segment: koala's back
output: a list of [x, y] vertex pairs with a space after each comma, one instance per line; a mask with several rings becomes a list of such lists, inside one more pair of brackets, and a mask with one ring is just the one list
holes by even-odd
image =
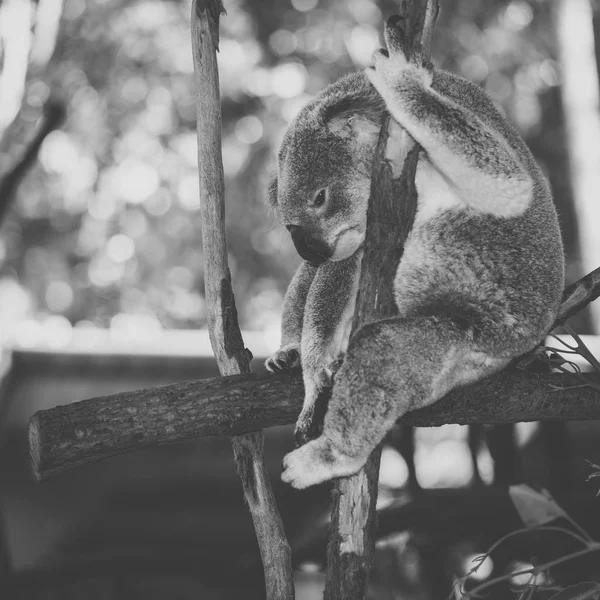
[[[528, 206], [521, 215], [501, 217], [488, 214], [451, 199], [447, 202], [431, 197], [451, 193], [430, 182], [436, 180], [425, 155], [420, 160], [419, 169], [424, 170], [426, 183], [419, 191], [417, 219], [407, 242], [395, 281], [396, 301], [401, 316], [437, 315], [451, 318], [471, 329], [482, 350], [507, 355], [521, 354], [533, 347], [550, 327], [556, 316], [563, 288], [564, 258], [559, 225], [548, 184], [522, 138], [498, 111], [489, 97], [477, 86], [457, 76], [437, 71], [434, 76], [432, 87], [438, 92], [477, 115], [494, 133], [504, 139], [526, 168], [532, 182], [532, 192]], [[428, 211], [428, 205], [436, 208]]]

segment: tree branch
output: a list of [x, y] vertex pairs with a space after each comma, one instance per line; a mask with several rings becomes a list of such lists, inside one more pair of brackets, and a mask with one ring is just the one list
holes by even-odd
[[571, 317], [594, 300], [600, 297], [600, 267], [599, 267], [584, 277], [565, 288], [558, 316], [553, 326], [555, 328], [562, 325]]
[[[207, 435], [236, 435], [294, 422], [300, 411], [304, 392], [301, 374], [296, 373], [254, 374], [212, 378], [90, 399], [37, 412], [29, 423], [30, 450], [34, 476], [41, 480], [73, 467], [138, 448]], [[438, 426], [449, 423], [468, 424], [482, 423], [493, 424], [540, 420], [558, 421], [600, 419], [600, 395], [589, 387], [573, 387], [573, 378], [563, 374], [538, 374], [506, 369], [488, 378], [452, 392], [432, 406], [405, 415], [401, 421], [407, 425]], [[584, 307], [600, 294], [600, 281], [592, 284], [599, 269], [567, 287], [555, 326], [560, 325], [572, 306]], [[600, 385], [600, 373], [585, 374], [592, 383]]]
[[23, 152], [9, 169], [0, 181], [0, 226], [6, 215], [15, 196], [16, 191], [22, 179], [34, 162], [41, 146], [46, 137], [55, 129], [59, 127], [64, 119], [66, 111], [63, 104], [55, 100], [49, 100], [44, 109], [44, 114], [37, 131]]
[[[420, 149], [407, 133], [403, 132], [400, 156], [386, 157], [385, 153], [389, 123], [387, 118], [383, 125], [373, 167], [370, 198], [367, 219], [367, 227], [357, 301], [351, 336], [363, 325], [396, 314], [393, 286], [394, 277], [416, 212], [415, 174]], [[375, 541], [377, 490], [381, 447], [377, 447], [363, 468], [356, 475], [336, 480], [334, 484], [332, 513], [327, 554], [327, 573], [324, 600], [360, 600], [366, 597], [370, 570], [373, 562]], [[424, 52], [428, 56], [438, 9], [438, 0], [415, 0], [398, 8], [403, 21], [404, 52], [409, 58], [418, 46], [422, 46]], [[392, 179], [391, 161], [396, 162], [400, 175], [396, 180]]]
[[[192, 41], [196, 91], [198, 158], [204, 258], [205, 293], [208, 310], [208, 324], [211, 343], [221, 375], [229, 375], [250, 372], [251, 353], [245, 348], [239, 327], [227, 259], [227, 246], [225, 232], [225, 201], [221, 141], [221, 112], [218, 69], [216, 57], [219, 40], [219, 18], [224, 9], [220, 0], [194, 0], [192, 6]], [[234, 459], [254, 525], [264, 569], [267, 600], [293, 600], [294, 594], [291, 566], [291, 551], [285, 535], [263, 459], [264, 433], [254, 430], [249, 433], [232, 438]], [[128, 405], [125, 414], [132, 410], [132, 405]]]
[[[76, 466], [131, 450], [203, 436], [236, 435], [295, 422], [302, 405], [304, 390], [300, 373], [234, 375], [186, 382], [90, 399], [37, 412], [29, 423], [30, 448], [35, 476], [39, 481]], [[600, 393], [589, 387], [573, 387], [573, 378], [563, 374], [538, 374], [517, 370], [504, 370], [488, 378], [452, 392], [432, 406], [406, 414], [400, 422], [416, 426], [438, 426], [451, 423], [466, 425], [478, 423], [495, 424], [542, 420], [559, 421], [600, 419]], [[590, 381], [600, 386], [600, 374], [589, 373]]]

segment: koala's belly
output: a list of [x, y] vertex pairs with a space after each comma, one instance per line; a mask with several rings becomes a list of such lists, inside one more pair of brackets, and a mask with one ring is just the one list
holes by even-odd
[[476, 230], [476, 223], [470, 223], [475, 212], [460, 200], [445, 178], [435, 169], [425, 156], [420, 156], [415, 179], [418, 196], [417, 210], [412, 230], [407, 240], [394, 282], [395, 298], [400, 315], [408, 316], [421, 309], [425, 303], [429, 304], [437, 299], [448, 298], [460, 291], [474, 299], [479, 298], [481, 285], [489, 276], [481, 249], [474, 248], [464, 236], [466, 230]]
[[438, 220], [432, 220], [414, 227], [407, 241], [394, 281], [395, 299], [400, 315], [407, 316], [419, 312], [424, 305], [452, 298], [460, 298], [477, 302], [483, 306], [490, 301], [489, 295], [493, 287], [492, 277], [489, 267], [475, 249], [467, 247], [461, 244], [450, 220], [455, 217], [449, 210], [445, 223], [443, 214]]
[[[562, 249], [553, 210], [544, 199], [537, 199], [525, 215], [511, 219], [489, 216], [468, 207], [456, 207], [440, 211], [430, 219], [415, 225], [408, 239], [394, 281], [395, 300], [401, 316], [411, 317], [435, 315], [453, 318], [459, 324], [472, 330], [486, 346], [502, 349], [511, 346], [507, 353], [517, 354], [530, 350], [549, 329], [556, 315], [562, 290]], [[539, 226], [544, 218], [548, 220], [548, 228]]]

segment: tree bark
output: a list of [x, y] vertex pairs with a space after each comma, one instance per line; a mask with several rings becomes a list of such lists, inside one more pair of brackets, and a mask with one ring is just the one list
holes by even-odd
[[564, 290], [561, 304], [557, 318], [553, 326], [555, 328], [563, 325], [567, 320], [584, 307], [600, 296], [600, 266], [590, 273], [569, 286]]
[[[192, 41], [196, 88], [198, 156], [204, 259], [205, 293], [208, 310], [208, 324], [211, 343], [221, 375], [229, 375], [250, 372], [251, 353], [245, 348], [239, 327], [228, 265], [224, 218], [225, 212], [224, 180], [221, 143], [221, 113], [218, 70], [216, 55], [219, 39], [219, 18], [224, 9], [220, 0], [194, 0], [192, 7]], [[234, 459], [254, 525], [264, 569], [267, 600], [293, 600], [294, 594], [291, 566], [291, 554], [264, 463], [263, 454], [264, 435], [261, 430], [232, 438]], [[132, 406], [128, 405], [125, 415], [130, 413]]]
[[[30, 449], [34, 473], [39, 481], [76, 466], [132, 450], [204, 436], [236, 435], [295, 422], [302, 406], [304, 392], [301, 373], [294, 373], [237, 375], [185, 382], [90, 399], [37, 412], [29, 423]], [[479, 382], [454, 390], [432, 406], [405, 414], [400, 421], [409, 425], [429, 427], [453, 423], [465, 425], [480, 423], [493, 424], [540, 420], [559, 421], [600, 419], [600, 393], [591, 387], [573, 387], [573, 378], [563, 374], [538, 374], [517, 370], [505, 370]], [[590, 381], [600, 387], [600, 373], [587, 373]]]
[[[401, 156], [385, 156], [389, 118], [385, 118], [374, 162], [367, 222], [367, 228], [357, 301], [351, 336], [364, 324], [392, 316], [396, 313], [393, 289], [394, 276], [402, 254], [405, 242], [413, 223], [416, 210], [416, 192], [414, 182], [419, 150], [412, 139], [405, 131], [402, 141]], [[327, 573], [324, 600], [360, 600], [366, 597], [370, 572], [374, 555], [376, 527], [376, 508], [381, 445], [372, 454], [363, 469], [353, 476], [335, 480], [327, 559]], [[419, 45], [428, 56], [438, 9], [437, 0], [419, 0], [399, 7], [403, 18], [404, 52], [409, 58]], [[391, 161], [395, 162], [401, 175], [393, 181]]]

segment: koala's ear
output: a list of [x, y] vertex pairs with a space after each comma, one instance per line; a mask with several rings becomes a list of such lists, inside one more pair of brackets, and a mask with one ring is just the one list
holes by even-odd
[[277, 209], [278, 180], [276, 175], [274, 175], [269, 179], [268, 190], [268, 203], [272, 209]]
[[327, 125], [328, 129], [333, 133], [343, 138], [351, 138], [360, 144], [365, 143], [372, 143], [377, 140], [380, 130], [380, 124], [359, 113], [341, 114], [331, 119]]

